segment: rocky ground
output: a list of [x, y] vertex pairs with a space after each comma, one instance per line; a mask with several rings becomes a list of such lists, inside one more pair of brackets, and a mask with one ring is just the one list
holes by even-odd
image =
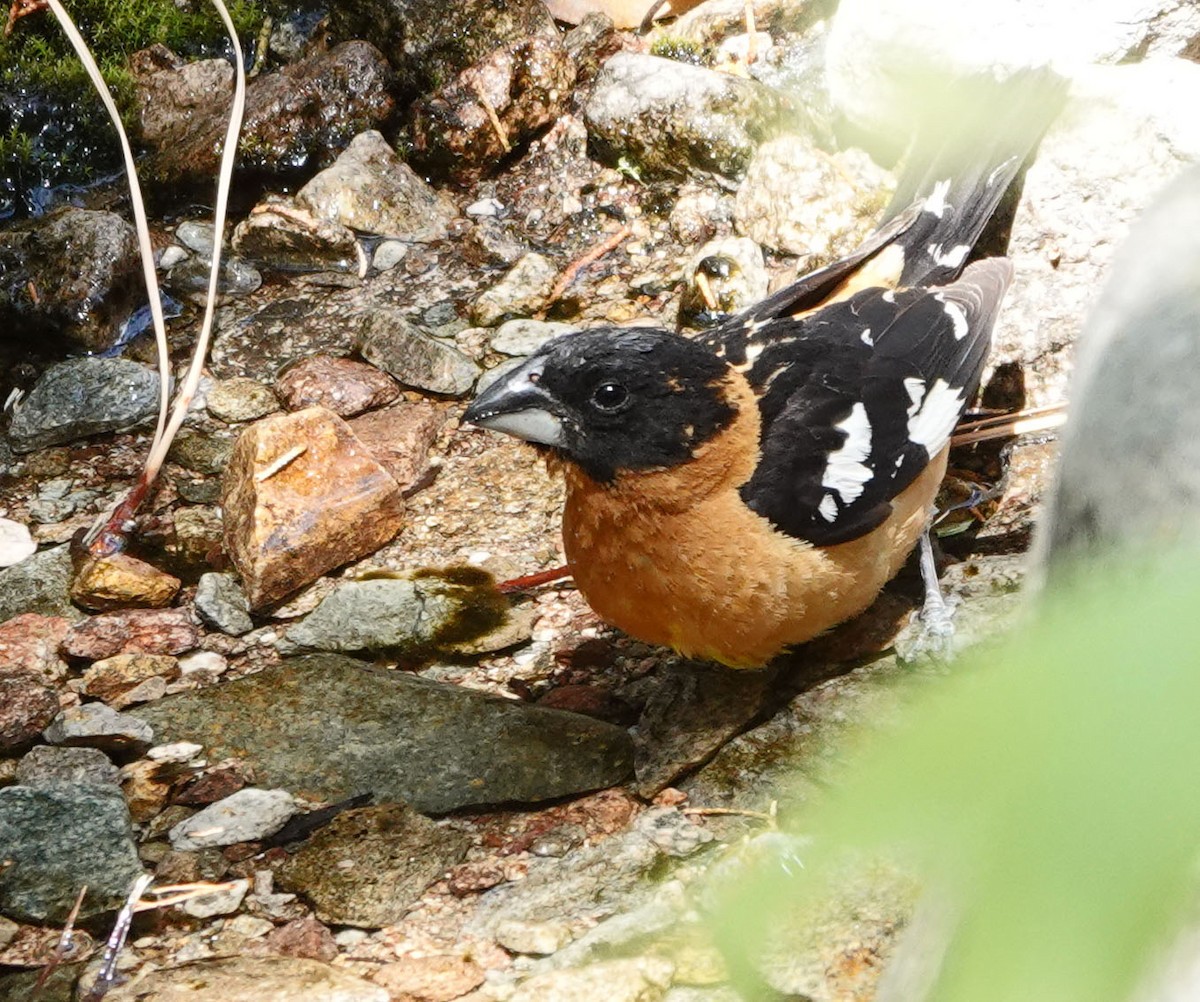
[[[101, 978], [103, 939], [137, 876], [151, 874], [157, 888], [208, 883], [205, 894], [138, 914], [106, 999], [217, 1000], [736, 1000], [713, 937], [717, 892], [759, 855], [802, 856], [805, 807], [838, 775], [841, 735], [854, 726], [886, 727], [904, 693], [897, 680], [939, 676], [945, 666], [899, 659], [920, 585], [904, 574], [866, 615], [759, 673], [690, 663], [609, 630], [564, 581], [499, 595], [490, 584], [558, 566], [560, 486], [527, 448], [458, 423], [465, 400], [496, 373], [569, 325], [652, 322], [691, 329], [706, 321], [695, 274], [713, 272], [720, 309], [732, 311], [858, 243], [888, 200], [894, 176], [842, 136], [824, 56], [856, 6], [758, 0], [749, 36], [744, 3], [710, 0], [643, 37], [596, 13], [568, 26], [531, 1], [505, 5], [342, 4], [334, 17], [274, 35], [268, 67], [251, 82], [236, 209], [212, 346], [199, 395], [121, 555], [95, 559], [71, 544], [133, 483], [147, 450], [159, 393], [152, 338], [130, 311], [142, 300], [135, 246], [120, 193], [100, 191], [55, 215], [0, 232], [8, 432], [0, 444], [0, 940], [0, 998], [73, 999]], [[1115, 244], [1157, 189], [1200, 151], [1200, 137], [1179, 90], [1197, 86], [1198, 23], [1166, 3], [1073, 52], [1071, 101], [1027, 173], [1007, 244], [1018, 275], [998, 325], [988, 403], [1013, 408], [1063, 400], [1072, 344]], [[178, 372], [197, 334], [213, 228], [178, 196], [210, 183], [231, 67], [153, 49], [137, 56], [147, 186], [168, 209], [153, 223]], [[983, 519], [946, 542], [961, 645], [997, 637], [1015, 613], [1031, 527], [1055, 452], [1052, 438], [1030, 436], [955, 454], [956, 474], [997, 489]], [[881, 864], [851, 875], [819, 914], [790, 917], [758, 966], [783, 997], [867, 1000], [913, 904], [912, 881]], [[86, 885], [70, 945], [59, 933]]]

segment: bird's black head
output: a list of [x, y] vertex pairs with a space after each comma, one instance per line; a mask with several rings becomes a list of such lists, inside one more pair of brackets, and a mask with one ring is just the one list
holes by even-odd
[[603, 328], [559, 336], [485, 390], [467, 409], [465, 420], [552, 448], [580, 466], [591, 478], [606, 483], [619, 471], [672, 467], [691, 459], [695, 449], [729, 425], [736, 413], [722, 392], [722, 382], [728, 371], [725, 363], [702, 346], [665, 330]]

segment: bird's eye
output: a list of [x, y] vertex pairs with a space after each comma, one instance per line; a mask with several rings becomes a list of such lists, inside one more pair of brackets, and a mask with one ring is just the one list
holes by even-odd
[[598, 385], [592, 393], [591, 400], [592, 404], [601, 410], [612, 411], [621, 407], [627, 401], [629, 394], [627, 390], [621, 383], [607, 381]]

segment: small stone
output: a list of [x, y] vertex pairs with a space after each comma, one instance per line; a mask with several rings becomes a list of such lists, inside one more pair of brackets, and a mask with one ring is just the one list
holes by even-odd
[[63, 617], [38, 615], [33, 612], [12, 618], [0, 625], [0, 667], [16, 667], [47, 682], [52, 683], [64, 678], [68, 666], [57, 653], [71, 626], [71, 621]]
[[174, 267], [184, 261], [189, 257], [188, 251], [181, 246], [173, 244], [165, 248], [158, 259], [158, 267], [160, 271], [169, 271]]
[[102, 703], [87, 703], [61, 711], [42, 734], [49, 744], [99, 748], [107, 753], [126, 757], [141, 754], [153, 743], [153, 729], [142, 720], [118, 712]]
[[212, 255], [215, 239], [215, 227], [213, 223], [206, 220], [185, 220], [178, 225], [175, 232], [175, 238], [178, 243], [194, 253], [208, 257]]
[[106, 786], [116, 786], [119, 781], [119, 770], [103, 752], [94, 748], [74, 747], [37, 746], [29, 751], [19, 762], [15, 778], [19, 785], [31, 787], [43, 787], [65, 783]]
[[[207, 257], [189, 256], [173, 267], [166, 280], [167, 286], [174, 292], [201, 302], [206, 295], [211, 279], [211, 262]], [[247, 261], [235, 255], [226, 255], [222, 257], [218, 277], [217, 290], [219, 296], [231, 298], [246, 296], [260, 288], [263, 280], [261, 272]]]
[[391, 540], [403, 525], [404, 502], [396, 481], [366, 451], [342, 419], [324, 408], [314, 407], [296, 413], [263, 419], [246, 429], [239, 438], [226, 477], [223, 500], [226, 549], [240, 573], [252, 610], [284, 598], [333, 568], [365, 556]]
[[42, 684], [36, 677], [18, 668], [0, 669], [0, 755], [18, 753], [38, 739], [39, 733], [51, 723], [58, 711], [59, 703], [55, 691]]
[[202, 575], [198, 583], [194, 601], [197, 612], [203, 621], [222, 632], [232, 636], [240, 636], [252, 630], [254, 625], [249, 613], [249, 603], [234, 575], [210, 572]]
[[314, 903], [318, 917], [329, 923], [375, 928], [396, 924], [411, 908], [429, 885], [463, 857], [471, 843], [467, 834], [436, 824], [402, 804], [385, 804], [342, 812], [277, 869], [280, 885], [302, 894]]
[[183, 784], [173, 798], [173, 802], [187, 806], [206, 806], [227, 798], [247, 785], [245, 770], [234, 764], [219, 766], [194, 776]]
[[8, 567], [19, 563], [36, 552], [37, 547], [28, 528], [22, 524], [6, 518], [0, 518], [0, 567]]
[[46, 616], [64, 616], [76, 620], [82, 615], [71, 603], [69, 592], [74, 567], [66, 544], [38, 552], [17, 564], [0, 570], [0, 624], [24, 613], [34, 613]]
[[317, 174], [297, 192], [296, 201], [318, 217], [335, 222], [358, 232], [397, 237], [420, 242], [441, 239], [446, 235], [447, 223], [457, 215], [454, 205], [431, 187], [399, 157], [379, 132], [370, 130], [356, 136], [331, 167]]
[[503, 323], [496, 331], [490, 343], [493, 350], [512, 356], [526, 356], [531, 355], [552, 339], [563, 334], [575, 332], [577, 328], [569, 324], [528, 319], [515, 319]]
[[332, 271], [337, 272], [359, 272], [362, 252], [354, 233], [341, 224], [316, 217], [305, 209], [268, 203], [257, 208], [234, 230], [233, 245], [237, 253], [263, 267], [290, 272]]
[[229, 887], [185, 901], [182, 906], [185, 913], [195, 918], [203, 919], [232, 914], [238, 910], [250, 888], [250, 881], [246, 879], [239, 879], [231, 882]]
[[430, 955], [426, 956], [410, 956], [399, 962], [384, 964], [371, 976], [374, 981], [387, 989], [392, 999], [402, 1002], [452, 1002], [484, 983], [484, 970], [475, 962], [458, 956]]
[[134, 653], [118, 655], [95, 662], [83, 673], [84, 693], [110, 704], [148, 679], [157, 678], [172, 680], [180, 676], [178, 661], [174, 656]]
[[121, 786], [133, 820], [140, 824], [158, 819], [165, 806], [175, 778], [166, 770], [162, 769], [162, 763], [143, 759], [126, 764], [120, 769]]
[[168, 459], [196, 473], [209, 475], [222, 473], [228, 463], [234, 443], [227, 438], [185, 430], [179, 433], [168, 451]]
[[426, 401], [403, 403], [364, 414], [350, 420], [350, 428], [372, 455], [394, 478], [404, 491], [421, 481], [429, 467], [429, 454], [447, 418], [446, 411]]
[[245, 788], [193, 815], [172, 828], [169, 835], [172, 847], [178, 850], [194, 850], [212, 846], [222, 846], [262, 839], [279, 830], [296, 811], [295, 801], [286, 790], [268, 790]]
[[372, 258], [372, 265], [378, 272], [385, 272], [394, 269], [407, 255], [409, 248], [407, 244], [399, 240], [384, 240], [376, 248]]
[[670, 961], [657, 957], [640, 957], [599, 962], [585, 967], [538, 974], [522, 983], [510, 997], [509, 1002], [571, 1002], [575, 1000], [604, 998], [605, 1002], [660, 1002], [670, 986], [675, 967]]
[[227, 658], [215, 651], [195, 651], [179, 658], [179, 667], [181, 676], [185, 677], [199, 675], [206, 675], [214, 677], [224, 673], [228, 666]]
[[263, 939], [276, 928], [274, 924], [268, 920], [260, 917], [242, 914], [235, 917], [227, 923], [226, 928], [248, 940]]
[[313, 916], [304, 916], [270, 932], [266, 939], [265, 946], [270, 952], [284, 956], [301, 957], [328, 962], [334, 960], [338, 954], [338, 947], [330, 930]]
[[399, 387], [390, 376], [371, 365], [345, 358], [319, 354], [304, 359], [286, 370], [276, 383], [276, 391], [287, 410], [293, 411], [320, 405], [341, 417], [346, 418], [389, 404], [399, 396]]
[[90, 610], [101, 611], [125, 608], [162, 608], [170, 603], [180, 588], [181, 580], [125, 553], [115, 553], [108, 556], [87, 558], [79, 568], [71, 587], [71, 598], [79, 605]]
[[206, 397], [206, 408], [212, 416], [227, 423], [236, 423], [256, 420], [279, 409], [279, 404], [271, 388], [252, 379], [240, 377], [217, 381], [208, 391]]
[[195, 647], [199, 641], [199, 632], [185, 611], [180, 609], [150, 609], [103, 613], [90, 618], [71, 629], [62, 643], [62, 652], [69, 656], [94, 661], [122, 653], [179, 654]]
[[462, 396], [470, 391], [481, 371], [478, 365], [456, 348], [432, 337], [397, 310], [375, 310], [364, 317], [356, 341], [356, 348], [367, 361], [389, 373], [403, 384], [447, 396]]
[[566, 922], [548, 921], [539, 922], [518, 920], [500, 921], [495, 930], [496, 941], [507, 950], [514, 953], [544, 956], [554, 953], [570, 942], [573, 938], [570, 928]]
[[121, 358], [81, 357], [57, 364], [46, 371], [14, 412], [9, 430], [9, 441], [14, 451], [24, 453], [106, 432], [129, 429], [152, 418], [157, 411], [159, 394], [157, 373], [137, 363]]
[[471, 306], [471, 322], [480, 327], [494, 327], [506, 319], [531, 314], [541, 307], [552, 290], [558, 274], [558, 268], [550, 259], [532, 252], [522, 256], [497, 284], [480, 295]]
[[203, 746], [190, 742], [173, 742], [173, 743], [154, 746], [147, 751], [146, 756], [154, 762], [165, 763], [187, 763], [198, 757], [203, 752]]

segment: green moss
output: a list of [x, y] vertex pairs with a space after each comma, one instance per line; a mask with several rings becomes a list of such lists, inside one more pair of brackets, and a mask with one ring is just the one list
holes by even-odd
[[708, 58], [704, 46], [690, 39], [676, 36], [664, 35], [653, 42], [650, 50], [652, 55], [700, 66], [707, 64]]

